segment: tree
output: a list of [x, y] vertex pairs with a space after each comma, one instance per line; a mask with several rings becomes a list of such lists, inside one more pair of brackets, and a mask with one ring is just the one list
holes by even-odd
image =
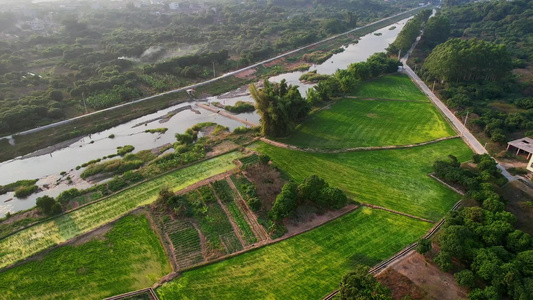
[[250, 92], [256, 103], [257, 112], [261, 115], [262, 134], [266, 136], [276, 137], [288, 135], [296, 126], [296, 122], [306, 116], [310, 108], [308, 103], [300, 94], [296, 86], [288, 86], [285, 80], [282, 80], [281, 83], [271, 83], [265, 79], [263, 88], [259, 89], [253, 84], [249, 85]]
[[517, 253], [530, 249], [532, 246], [533, 241], [530, 235], [520, 230], [515, 230], [507, 235], [506, 240], [506, 248], [510, 251]]
[[495, 44], [476, 39], [463, 40], [455, 38], [447, 41], [435, 47], [424, 63], [423, 68], [432, 76], [438, 80], [452, 82], [467, 82], [481, 80], [494, 81], [505, 77], [509, 75], [512, 68], [512, 64], [510, 56], [504, 44]]
[[269, 217], [274, 221], [279, 221], [288, 216], [297, 208], [298, 203], [297, 184], [293, 182], [287, 182], [283, 187], [281, 193], [277, 196], [273, 206], [269, 212]]
[[459, 285], [471, 288], [474, 287], [475, 282], [475, 278], [473, 273], [470, 269], [466, 269], [461, 271], [454, 274], [455, 279]]
[[341, 281], [339, 291], [340, 299], [345, 300], [356, 300], [360, 299], [375, 300], [385, 300], [392, 299], [391, 291], [376, 280], [373, 275], [368, 273], [369, 268], [358, 264], [353, 271], [351, 271], [344, 276]]
[[438, 15], [433, 17], [428, 20], [423, 33], [421, 44], [429, 48], [433, 48], [435, 46], [446, 41], [450, 35], [451, 29], [450, 23], [447, 17]]
[[424, 254], [431, 250], [432, 249], [432, 245], [431, 240], [423, 238], [418, 241], [418, 244], [415, 250], [421, 254]]
[[61, 206], [59, 203], [57, 203], [55, 199], [49, 196], [43, 196], [38, 198], [37, 197], [36, 203], [37, 207], [45, 214], [51, 216], [49, 215], [54, 215], [59, 213], [62, 211]]
[[270, 157], [268, 155], [262, 154], [260, 155], [259, 156], [259, 160], [261, 164], [267, 165], [270, 161]]

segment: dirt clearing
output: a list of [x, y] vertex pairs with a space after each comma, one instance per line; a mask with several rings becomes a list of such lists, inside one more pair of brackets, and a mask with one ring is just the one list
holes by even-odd
[[[436, 266], [426, 261], [423, 255], [413, 251], [403, 258], [392, 264], [383, 272], [377, 276], [381, 281], [394, 283], [393, 291], [403, 291], [411, 288], [403, 279], [399, 282], [395, 282], [387, 277], [387, 271], [391, 270], [395, 271], [404, 276], [423, 291], [426, 295], [422, 298], [412, 298], [415, 299], [433, 299], [446, 300], [467, 299], [467, 292], [456, 284], [454, 277], [451, 274], [443, 272]], [[388, 273], [392, 276], [399, 277], [393, 273]]]

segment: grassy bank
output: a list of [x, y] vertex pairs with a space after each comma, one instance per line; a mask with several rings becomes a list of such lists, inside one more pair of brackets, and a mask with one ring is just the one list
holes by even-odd
[[389, 257], [424, 234], [431, 226], [430, 224], [382, 211], [362, 208], [318, 228], [303, 234], [269, 246], [255, 250], [221, 262], [187, 272], [173, 281], [164, 285], [156, 291], [161, 300], [172, 299], [320, 299], [336, 288], [343, 274], [349, 270], [357, 263], [372, 265]]
[[239, 158], [241, 154], [237, 152], [232, 152], [213, 159], [208, 160], [140, 184], [129, 189], [87, 206], [36, 225], [0, 240], [0, 252], [2, 259], [0, 263], [0, 268], [6, 267], [16, 262], [24, 259], [50, 247], [97, 228], [127, 213], [140, 206], [148, 204], [155, 200], [161, 187], [167, 186], [176, 191], [202, 180], [234, 168], [233, 160]]
[[472, 152], [459, 138], [424, 146], [406, 149], [356, 152], [337, 154], [306, 153], [279, 148], [263, 143], [258, 143], [253, 145], [258, 151], [268, 155], [275, 164], [297, 181], [301, 181], [311, 175], [316, 174], [323, 178], [333, 186], [340, 188], [356, 201], [373, 204], [436, 221], [443, 217], [460, 198], [456, 193], [432, 179], [427, 174], [432, 172], [432, 164], [439, 159], [445, 159], [450, 153], [456, 156], [462, 161], [470, 159]]

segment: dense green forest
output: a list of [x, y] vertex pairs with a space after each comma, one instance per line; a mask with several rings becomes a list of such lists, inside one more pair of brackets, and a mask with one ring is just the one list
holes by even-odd
[[459, 116], [465, 117], [469, 113], [469, 128], [484, 142], [488, 142], [489, 151], [498, 153], [504, 146], [506, 141], [524, 136], [533, 136], [533, 68], [531, 61], [533, 54], [533, 27], [531, 23], [533, 15], [533, 2], [518, 0], [512, 2], [498, 1], [471, 3], [448, 1], [448, 5], [435, 17], [429, 19], [420, 42], [409, 63], [430, 86], [435, 82], [435, 89], [448, 106], [456, 111]]
[[[228, 1], [207, 4], [207, 8], [189, 12], [158, 12], [148, 7], [136, 8], [132, 5], [123, 10], [88, 10], [78, 14], [40, 10], [37, 14], [55, 29], [37, 33], [27, 29], [29, 19], [13, 13], [0, 13], [0, 33], [11, 38], [0, 39], [0, 134], [7, 134], [108, 107], [148, 95], [172, 89], [212, 77], [214, 67], [219, 74], [319, 40], [355, 27], [359, 24], [398, 13], [400, 5], [368, 0], [347, 0], [325, 1], [318, 0], [268, 1]], [[401, 4], [403, 11], [409, 4]]]

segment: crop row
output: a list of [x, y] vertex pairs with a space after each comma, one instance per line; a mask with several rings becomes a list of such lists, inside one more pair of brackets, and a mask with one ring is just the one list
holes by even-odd
[[232, 152], [197, 164], [157, 178], [139, 185], [100, 201], [21, 231], [0, 241], [0, 269], [24, 259], [50, 247], [97, 228], [127, 213], [140, 206], [148, 204], [155, 200], [159, 191], [162, 186], [170, 186], [175, 191], [181, 189], [199, 181], [224, 172], [234, 168], [233, 160], [239, 158], [240, 153]]

